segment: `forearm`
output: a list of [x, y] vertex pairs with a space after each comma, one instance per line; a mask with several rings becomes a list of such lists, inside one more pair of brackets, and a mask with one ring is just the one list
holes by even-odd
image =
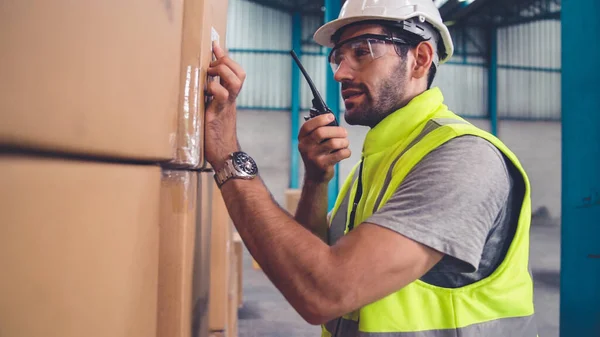
[[249, 251], [268, 277], [290, 303], [308, 322], [313, 324], [319, 320], [319, 309], [329, 306], [338, 299], [330, 299], [337, 294], [328, 274], [334, 265], [330, 248], [315, 235], [288, 216], [274, 201], [261, 180], [257, 178], [249, 181], [241, 180], [231, 180], [222, 186], [222, 193], [230, 215], [240, 235]]
[[309, 180], [305, 179], [303, 187], [295, 216], [295, 220], [320, 238], [326, 243], [328, 239], [327, 205], [328, 189], [327, 183], [316, 183]]

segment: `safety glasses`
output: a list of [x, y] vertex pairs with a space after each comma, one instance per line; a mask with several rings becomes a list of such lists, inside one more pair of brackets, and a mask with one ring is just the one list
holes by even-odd
[[353, 70], [360, 70], [373, 61], [385, 55], [390, 48], [388, 47], [398, 44], [410, 45], [412, 42], [402, 38], [396, 37], [390, 37], [386, 35], [369, 34], [365, 34], [343, 41], [332, 49], [329, 55], [329, 62], [334, 74], [338, 69], [343, 61]]

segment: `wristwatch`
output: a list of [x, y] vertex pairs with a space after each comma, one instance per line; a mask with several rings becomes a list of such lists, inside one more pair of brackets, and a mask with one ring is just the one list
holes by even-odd
[[223, 168], [215, 171], [214, 178], [219, 188], [226, 182], [231, 179], [244, 179], [249, 180], [255, 178], [259, 172], [255, 162], [247, 153], [239, 151], [231, 153], [225, 161]]

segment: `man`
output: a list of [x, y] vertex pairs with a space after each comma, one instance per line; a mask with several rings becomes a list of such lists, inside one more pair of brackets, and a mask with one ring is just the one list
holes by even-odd
[[258, 176], [255, 164], [248, 154], [241, 152], [237, 139], [235, 101], [245, 78], [244, 70], [215, 46], [216, 60], [207, 73], [221, 76], [221, 83], [211, 82], [208, 89], [215, 99], [207, 109], [205, 156], [213, 167], [230, 215], [248, 249], [270, 279], [300, 315], [309, 323], [322, 325], [322, 336], [400, 336], [404, 337], [487, 336], [535, 336], [532, 280], [528, 268], [530, 208], [530, 193], [528, 179], [517, 159], [498, 139], [475, 127], [449, 111], [438, 88], [430, 88], [437, 67], [451, 57], [453, 50], [450, 36], [431, 0], [346, 0], [338, 19], [323, 26], [314, 35], [318, 43], [333, 48], [329, 58], [337, 81], [341, 82], [348, 123], [369, 126], [361, 158], [342, 187], [329, 221], [327, 217], [327, 183], [332, 178], [334, 165], [350, 156], [346, 129], [327, 125], [334, 120], [330, 114], [315, 117], [304, 124], [299, 133], [299, 147], [306, 169], [302, 193], [295, 219], [276, 204]]

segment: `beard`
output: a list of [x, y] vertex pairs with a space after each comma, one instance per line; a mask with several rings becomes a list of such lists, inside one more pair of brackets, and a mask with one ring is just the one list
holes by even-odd
[[360, 103], [349, 103], [346, 107], [345, 120], [350, 125], [360, 125], [373, 127], [390, 114], [397, 110], [401, 107], [406, 85], [406, 68], [407, 64], [406, 60], [402, 60], [393, 70], [388, 76], [380, 80], [374, 87], [374, 92], [370, 92], [366, 86], [362, 83], [354, 84], [349, 84], [342, 83], [342, 90], [349, 88], [354, 88], [359, 90], [364, 93], [364, 97]]

